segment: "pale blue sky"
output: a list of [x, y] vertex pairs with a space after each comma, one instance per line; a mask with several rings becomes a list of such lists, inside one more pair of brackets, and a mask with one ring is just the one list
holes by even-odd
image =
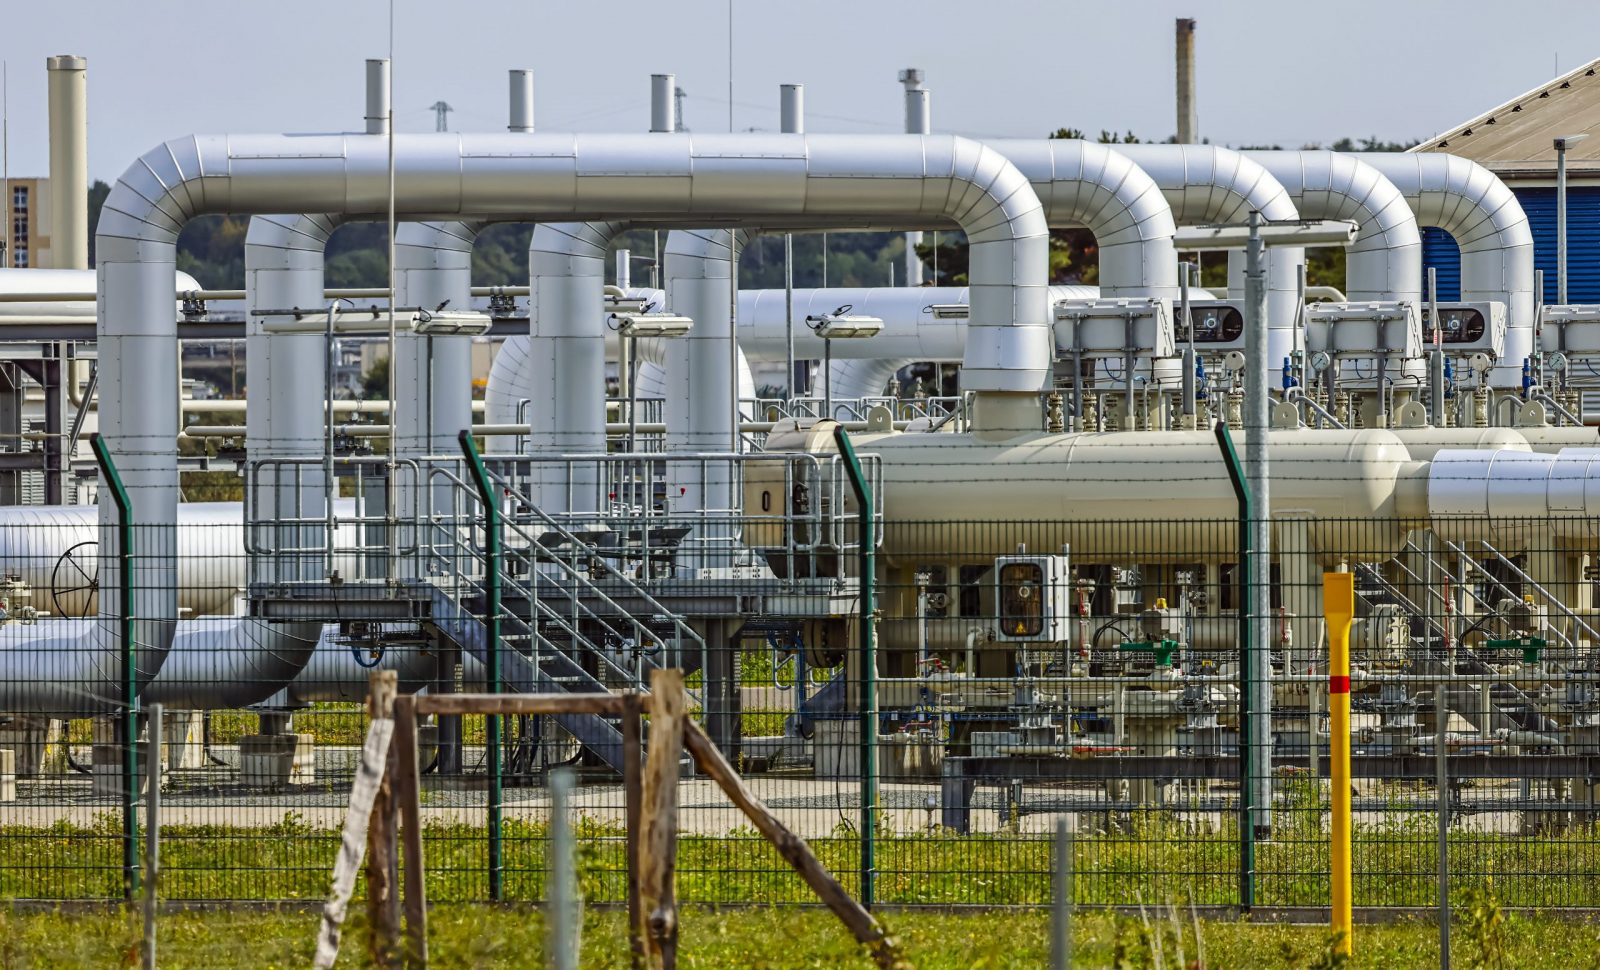
[[[898, 69], [915, 65], [926, 72], [936, 130], [983, 136], [1034, 136], [1061, 125], [1134, 131], [1149, 139], [1173, 132], [1173, 19], [1197, 17], [1200, 131], [1218, 143], [1299, 143], [1342, 136], [1426, 137], [1536, 85], [1600, 53], [1600, 4], [1587, 0], [1332, 0], [1310, 4], [1296, 0], [1014, 0], [887, 2], [876, 0], [735, 0], [734, 125], [776, 129], [778, 84], [805, 83], [809, 131], [896, 132], [902, 124]], [[10, 170], [13, 175], [46, 173], [45, 57], [60, 52], [89, 57], [91, 176], [111, 180], [144, 150], [163, 139], [191, 132], [358, 130], [362, 123], [362, 60], [387, 53], [387, 0], [50, 0], [18, 5], [7, 14], [0, 52], [9, 65]], [[453, 104], [452, 130], [504, 130], [507, 68], [535, 69], [540, 129], [643, 131], [648, 125], [648, 74], [673, 71], [690, 96], [684, 113], [692, 129], [728, 129], [727, 0], [524, 0], [396, 0], [396, 117], [400, 130], [432, 130], [434, 100]]]

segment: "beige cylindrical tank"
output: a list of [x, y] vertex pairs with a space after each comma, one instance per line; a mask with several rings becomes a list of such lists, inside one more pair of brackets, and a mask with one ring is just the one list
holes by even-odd
[[[1222, 559], [1236, 555], [1238, 505], [1219, 446], [1211, 432], [1154, 431], [1098, 434], [1027, 434], [1001, 441], [981, 441], [970, 435], [866, 434], [851, 437], [858, 455], [879, 457], [885, 518], [883, 552], [889, 558], [912, 556], [978, 562], [1015, 551], [1019, 543], [1036, 552], [1052, 552], [1067, 544], [1078, 559], [1127, 561], [1136, 557]], [[1331, 560], [1347, 555], [1370, 559], [1388, 558], [1402, 546], [1410, 518], [1425, 513], [1425, 474], [1393, 432], [1296, 429], [1270, 433], [1273, 512], [1302, 512], [1311, 522], [1313, 550]], [[832, 423], [775, 432], [768, 440], [768, 451], [832, 452]], [[777, 461], [764, 473], [752, 467], [747, 478], [747, 508], [776, 509], [783, 465]]]
[[1413, 460], [1430, 462], [1440, 450], [1451, 449], [1533, 450], [1525, 437], [1512, 428], [1442, 428], [1424, 427], [1395, 429], [1391, 433], [1404, 444]]
[[1524, 439], [1533, 451], [1544, 453], [1559, 453], [1563, 448], [1578, 447], [1593, 447], [1600, 446], [1600, 428], [1585, 426], [1540, 426], [1536, 427], [1516, 427], [1508, 429], [1514, 431]]

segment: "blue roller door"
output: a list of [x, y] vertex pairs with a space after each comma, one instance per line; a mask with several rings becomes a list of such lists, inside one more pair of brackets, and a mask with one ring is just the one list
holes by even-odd
[[1436, 270], [1438, 297], [1441, 301], [1455, 301], [1460, 299], [1459, 271], [1460, 265], [1459, 248], [1452, 236], [1440, 229], [1430, 227], [1424, 229], [1422, 237], [1424, 300], [1429, 296], [1426, 290], [1427, 271], [1430, 267]]
[[[1568, 193], [1568, 300], [1574, 303], [1600, 303], [1600, 187], [1571, 187]], [[1535, 246], [1535, 267], [1545, 273], [1544, 300], [1549, 304], [1557, 301], [1556, 194], [1554, 188], [1514, 188], [1529, 220]], [[1459, 250], [1453, 239], [1441, 230], [1429, 228], [1423, 232], [1423, 264], [1436, 267], [1440, 300], [1459, 300]]]

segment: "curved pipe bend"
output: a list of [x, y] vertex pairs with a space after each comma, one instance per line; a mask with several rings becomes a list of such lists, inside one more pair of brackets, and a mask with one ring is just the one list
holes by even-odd
[[1464, 301], [1498, 301], [1507, 305], [1507, 328], [1505, 354], [1492, 373], [1495, 386], [1519, 388], [1521, 363], [1533, 350], [1536, 308], [1534, 252], [1529, 220], [1516, 197], [1501, 179], [1475, 161], [1434, 151], [1399, 153], [1358, 153], [1354, 156], [1382, 172], [1402, 192], [1421, 226], [1438, 228], [1452, 235], [1460, 249], [1460, 299]]
[[[1398, 188], [1369, 163], [1351, 155], [1321, 150], [1296, 151], [1246, 151], [1246, 157], [1260, 164], [1283, 185], [1305, 219], [1354, 220], [1357, 224], [1357, 236], [1347, 250], [1347, 293], [1350, 301], [1404, 301], [1418, 303], [1422, 297], [1420, 260], [1421, 240], [1417, 219]], [[1230, 265], [1240, 258], [1230, 257]]]

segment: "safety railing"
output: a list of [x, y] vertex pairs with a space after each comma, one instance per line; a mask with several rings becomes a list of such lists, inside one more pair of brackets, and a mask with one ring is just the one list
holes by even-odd
[[[257, 577], [279, 581], [320, 579], [335, 572], [347, 579], [393, 579], [400, 562], [418, 553], [424, 506], [412, 500], [423, 482], [422, 465], [413, 458], [393, 462], [394, 483], [389, 483], [390, 458], [379, 455], [340, 456], [332, 463], [333, 479], [329, 484], [329, 465], [321, 455], [254, 459], [245, 464], [244, 511], [244, 547]], [[386, 508], [390, 493], [402, 497], [400, 509]], [[259, 567], [271, 564], [276, 571], [262, 575]]]

